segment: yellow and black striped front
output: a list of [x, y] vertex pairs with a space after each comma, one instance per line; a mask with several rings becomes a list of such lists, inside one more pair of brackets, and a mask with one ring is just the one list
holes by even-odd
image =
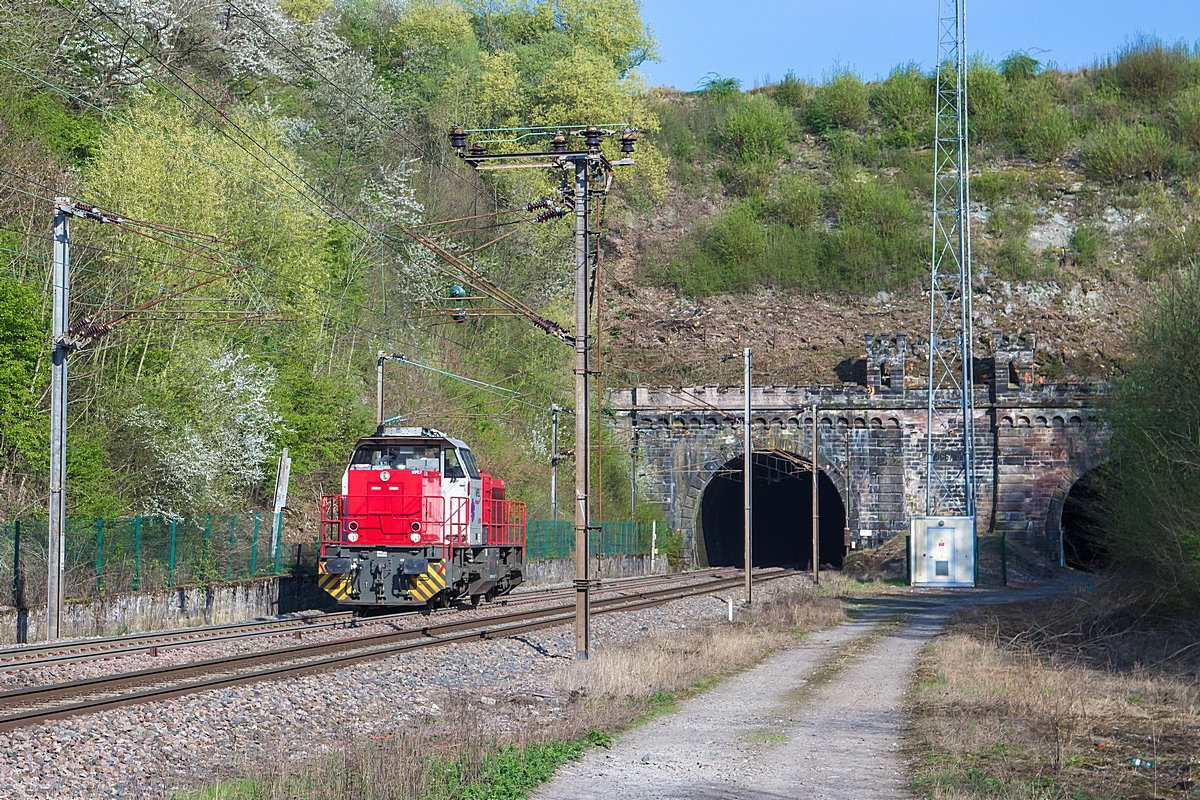
[[352, 592], [352, 576], [348, 574], [318, 574], [318, 584], [320, 588], [329, 594], [335, 599], [339, 601], [344, 601], [348, 599]]
[[439, 570], [440, 565], [431, 563], [423, 574], [409, 576], [409, 592], [416, 599], [426, 602], [447, 587], [445, 576]]

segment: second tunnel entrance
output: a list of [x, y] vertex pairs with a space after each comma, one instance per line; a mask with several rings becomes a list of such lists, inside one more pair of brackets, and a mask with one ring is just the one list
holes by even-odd
[[[805, 466], [770, 452], [755, 452], [753, 458], [753, 563], [754, 567], [785, 566], [804, 567], [812, 562], [812, 537], [811, 471]], [[744, 526], [742, 475], [743, 459], [737, 456], [718, 470], [704, 491], [701, 503], [701, 527], [708, 566], [743, 566]], [[840, 494], [830, 478], [822, 472], [818, 472], [819, 540], [821, 563], [841, 568], [844, 552], [845, 509]]]

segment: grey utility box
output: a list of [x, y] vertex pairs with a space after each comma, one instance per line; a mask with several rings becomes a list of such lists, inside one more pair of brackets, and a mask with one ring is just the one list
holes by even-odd
[[934, 516], [916, 516], [911, 518], [910, 563], [911, 584], [918, 586], [974, 587], [975, 583], [976, 544], [975, 517]]

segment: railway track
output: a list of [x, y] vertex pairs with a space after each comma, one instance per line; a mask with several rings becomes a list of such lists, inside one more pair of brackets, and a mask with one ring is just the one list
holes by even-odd
[[[10, 672], [146, 653], [156, 655], [162, 650], [234, 640], [282, 636], [302, 637], [304, 633], [343, 628], [358, 628], [385, 624], [422, 613], [415, 610], [374, 616], [358, 616], [352, 611], [316, 615], [300, 615], [284, 619], [261, 620], [230, 624], [86, 639], [64, 644], [0, 648], [0, 672]], [[601, 587], [596, 594], [605, 594], [694, 579], [703, 573], [687, 573], [678, 575], [619, 579]], [[491, 604], [496, 607], [513, 607], [573, 596], [574, 589], [543, 589], [505, 596]], [[436, 616], [459, 609], [452, 608], [433, 612]], [[721, 576], [729, 571], [721, 570], [706, 573]]]
[[[387, 632], [154, 668], [56, 684], [27, 687], [0, 693], [0, 731], [119, 707], [168, 699], [211, 689], [298, 676], [421, 649], [446, 646], [473, 640], [501, 638], [565, 623], [574, 619], [574, 605], [569, 603], [549, 607], [514, 611], [485, 617], [431, 624], [418, 629]], [[713, 577], [706, 581], [654, 590], [637, 589], [626, 595], [593, 600], [594, 615], [640, 610], [676, 600], [742, 585], [740, 575]], [[770, 581], [794, 574], [783, 570], [766, 570], [755, 576], [758, 581]]]

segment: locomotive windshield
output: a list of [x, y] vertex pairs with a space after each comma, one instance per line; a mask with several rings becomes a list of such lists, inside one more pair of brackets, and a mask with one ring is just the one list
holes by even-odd
[[368, 469], [421, 470], [434, 471], [440, 470], [440, 447], [433, 445], [366, 444], [356, 448], [351, 461], [351, 468]]
[[462, 449], [460, 453], [464, 464], [470, 477], [477, 480], [480, 476], [473, 454], [470, 450]]

